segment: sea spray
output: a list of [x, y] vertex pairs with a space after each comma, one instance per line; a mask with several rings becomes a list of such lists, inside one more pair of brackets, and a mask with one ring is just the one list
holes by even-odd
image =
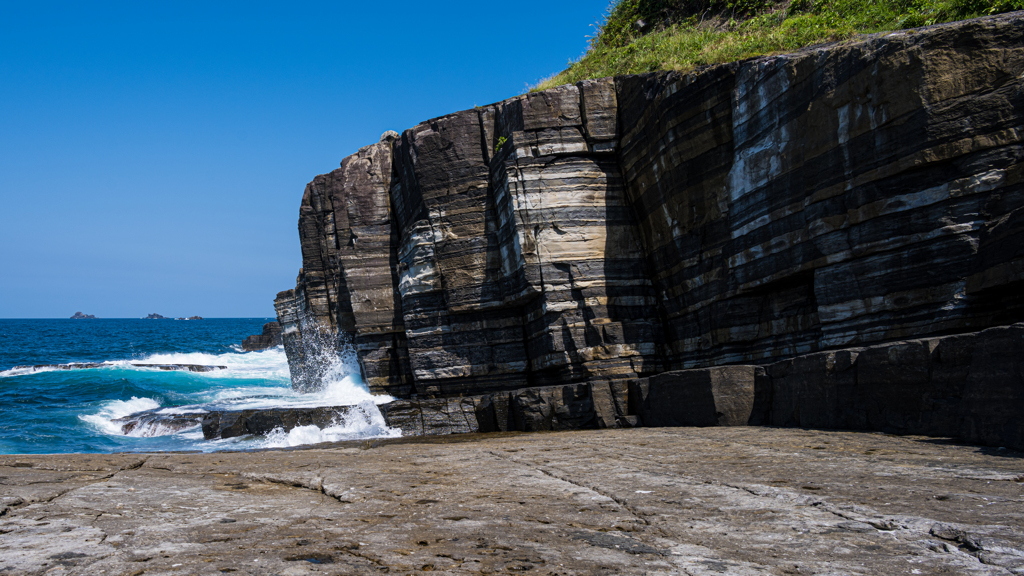
[[287, 431], [280, 428], [274, 430], [263, 439], [256, 441], [256, 445], [261, 448], [293, 447], [303, 445], [366, 438], [401, 437], [401, 430], [388, 427], [381, 412], [373, 401], [368, 400], [358, 404], [355, 408], [338, 417], [333, 424], [322, 429], [314, 425], [297, 427]]
[[329, 381], [352, 374], [359, 375], [361, 372], [356, 354], [350, 338], [346, 333], [340, 332], [307, 319], [301, 319], [298, 324], [298, 329], [301, 334], [300, 338], [285, 338], [285, 346], [288, 346], [289, 366], [293, 388], [301, 392], [315, 392], [323, 389]]
[[[344, 439], [389, 436], [398, 432], [388, 430], [375, 406], [393, 399], [370, 394], [360, 375], [353, 349], [338, 341], [320, 355], [324, 359], [321, 382], [315, 391], [303, 394], [292, 388], [284, 349], [279, 347], [257, 352], [242, 352], [237, 345], [245, 336], [260, 331], [266, 319], [229, 320], [219, 319], [190, 322], [103, 319], [86, 322], [66, 320], [0, 320], [0, 333], [5, 345], [0, 348], [0, 405], [5, 406], [5, 419], [0, 424], [0, 452], [9, 454], [32, 453], [198, 450], [203, 451], [248, 449]], [[277, 436], [206, 441], [198, 424], [187, 429], [161, 424], [159, 418], [124, 433], [124, 422], [113, 421], [148, 409], [162, 416], [209, 411], [273, 408], [308, 408], [325, 406], [362, 406], [360, 419], [340, 421], [321, 431], [280, 432]], [[131, 363], [219, 365], [227, 369], [210, 372], [172, 372], [135, 366]], [[103, 367], [85, 370], [12, 371], [14, 365], [104, 363]]]

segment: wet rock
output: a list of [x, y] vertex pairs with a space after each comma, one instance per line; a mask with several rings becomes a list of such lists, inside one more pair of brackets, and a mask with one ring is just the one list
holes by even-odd
[[[123, 364], [106, 362], [99, 363], [84, 363], [50, 364], [15, 366], [11, 370], [24, 370], [28, 371], [51, 370], [76, 370], [102, 368], [109, 368], [123, 366]], [[207, 372], [227, 369], [227, 366], [207, 365], [179, 364], [128, 363], [129, 366], [156, 369], [170, 371]]]
[[122, 434], [134, 436], [148, 437], [172, 434], [200, 426], [206, 413], [202, 410], [192, 412], [170, 413], [165, 413], [165, 409], [155, 409], [129, 415], [121, 418], [113, 419], [113, 423], [121, 425]]
[[359, 409], [353, 406], [341, 406], [337, 407], [255, 409], [234, 411], [209, 411], [202, 416], [201, 422], [204, 438], [208, 440], [254, 435], [265, 435], [278, 429], [286, 432], [301, 426], [315, 426], [321, 429], [340, 423], [351, 411]]
[[241, 344], [243, 351], [256, 351], [265, 350], [276, 346], [283, 345], [281, 325], [276, 322], [264, 323], [261, 335], [253, 335], [246, 338]]

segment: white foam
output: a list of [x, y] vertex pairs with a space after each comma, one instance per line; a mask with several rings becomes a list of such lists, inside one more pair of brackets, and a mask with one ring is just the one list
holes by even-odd
[[112, 420], [143, 411], [159, 408], [160, 404], [155, 400], [148, 398], [140, 398], [134, 396], [128, 401], [116, 400], [105, 403], [97, 413], [79, 416], [80, 419], [96, 428], [105, 434], [123, 436], [122, 429], [122, 424], [112, 422]]
[[183, 433], [185, 430], [190, 431], [198, 429], [201, 431], [201, 422], [198, 421], [186, 428], [179, 428], [171, 427], [159, 422], [151, 422], [143, 423], [138, 425], [124, 436], [135, 437], [149, 437], [164, 436]]
[[0, 371], [0, 378], [12, 377], [28, 375], [39, 373], [55, 371], [59, 369], [50, 367], [44, 368], [27, 367], [25, 368], [16, 368]]
[[[282, 346], [262, 351], [245, 353], [237, 349], [219, 354], [197, 352], [152, 354], [142, 358], [105, 363], [104, 368], [146, 371], [153, 369], [131, 366], [130, 363], [163, 364], [185, 364], [227, 366], [224, 370], [189, 374], [208, 379], [210, 386], [198, 391], [179, 394], [175, 403], [185, 400], [189, 405], [162, 408], [160, 414], [203, 413], [213, 410], [236, 410], [286, 408], [311, 408], [329, 406], [356, 406], [332, 425], [322, 429], [312, 426], [298, 427], [287, 432], [279, 429], [259, 438], [204, 441], [200, 426], [174, 430], [158, 422], [138, 426], [127, 435], [133, 437], [174, 436], [185, 444], [181, 448], [199, 449], [204, 451], [288, 447], [353, 439], [401, 436], [401, 430], [388, 427], [377, 405], [395, 400], [389, 395], [373, 396], [361, 378], [357, 357], [351, 346], [343, 346], [339, 354], [333, 346], [323, 346], [316, 357], [325, 367], [322, 390], [310, 393], [299, 393], [292, 389], [287, 360]], [[104, 404], [97, 413], [79, 416], [84, 421], [106, 434], [122, 436], [122, 424], [111, 421], [141, 411], [160, 409], [160, 404], [151, 398], [133, 398], [127, 401], [112, 401]]]
[[220, 378], [259, 378], [290, 382], [290, 377], [286, 356], [282, 345], [262, 351], [250, 352], [235, 352], [215, 354], [197, 352], [187, 353], [163, 353], [153, 354], [134, 362], [154, 364], [182, 364], [226, 366], [226, 370], [196, 373], [198, 375]]
[[313, 425], [297, 427], [287, 432], [280, 428], [273, 431], [264, 438], [254, 441], [255, 447], [262, 448], [294, 447], [304, 445], [355, 439], [390, 437], [401, 437], [401, 430], [388, 427], [377, 405], [372, 401], [364, 401], [353, 410], [342, 416], [338, 422], [323, 429]]

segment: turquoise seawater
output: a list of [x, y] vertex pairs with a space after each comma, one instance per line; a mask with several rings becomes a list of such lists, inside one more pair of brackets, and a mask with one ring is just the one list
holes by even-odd
[[[375, 405], [390, 399], [371, 396], [360, 378], [354, 358], [346, 354], [336, 359], [320, 392], [300, 395], [291, 389], [286, 357], [281, 347], [259, 352], [242, 352], [239, 344], [247, 335], [260, 333], [267, 319], [158, 320], [126, 319], [62, 320], [0, 320], [0, 454], [201, 450], [205, 451], [279, 447], [397, 434], [386, 427]], [[176, 433], [150, 428], [124, 435], [114, 419], [144, 410], [161, 409], [170, 412], [186, 407], [192, 410], [359, 405], [358, 417], [323, 430], [309, 427], [259, 437], [206, 441], [198, 427]], [[136, 363], [220, 365], [228, 369], [211, 372], [166, 371], [128, 365]], [[19, 365], [109, 362], [102, 368], [76, 370], [18, 369]]]

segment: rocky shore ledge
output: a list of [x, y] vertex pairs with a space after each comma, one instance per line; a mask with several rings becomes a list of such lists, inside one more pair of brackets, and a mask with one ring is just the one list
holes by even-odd
[[0, 456], [0, 574], [409, 574], [430, 571], [442, 573], [767, 575], [798, 574], [1024, 574], [1024, 453], [1004, 449], [969, 447], [931, 438], [793, 429], [737, 427], [729, 428], [651, 428], [528, 434], [467, 435], [425, 439], [346, 443], [318, 449], [248, 453]]

